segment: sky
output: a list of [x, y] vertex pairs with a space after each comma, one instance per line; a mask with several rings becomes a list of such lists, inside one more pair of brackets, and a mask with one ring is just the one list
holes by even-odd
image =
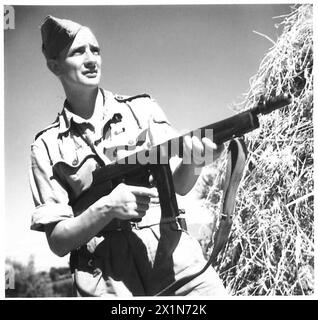
[[30, 146], [37, 132], [46, 127], [55, 120], [57, 113], [61, 111], [65, 97], [61, 85], [55, 77], [47, 68], [41, 50], [40, 24], [45, 16], [50, 14], [57, 17], [71, 19], [91, 28], [99, 41], [103, 62], [101, 87], [116, 93], [127, 95], [147, 93], [154, 97], [159, 103], [172, 124], [178, 129], [194, 129], [234, 115], [229, 106], [238, 100], [249, 88], [249, 80], [257, 71], [260, 63], [265, 54], [273, 45], [269, 40], [253, 31], [263, 34], [276, 41], [281, 31], [274, 26], [282, 19], [272, 19], [290, 12], [290, 4], [266, 4], [222, 5], [174, 5], [140, 6], [132, 5], [110, 6], [14, 6], [15, 18], [15, 29], [4, 30], [4, 118], [5, 238], [5, 255], [18, 261], [26, 262], [33, 254], [37, 270], [46, 270], [53, 266], [66, 266], [69, 257], [59, 258], [49, 251], [44, 233], [29, 231], [33, 204], [28, 182], [28, 174], [30, 162]]

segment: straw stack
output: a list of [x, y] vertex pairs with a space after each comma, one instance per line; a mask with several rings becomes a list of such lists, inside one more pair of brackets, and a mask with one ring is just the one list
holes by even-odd
[[[249, 153], [245, 173], [238, 192], [233, 227], [226, 249], [219, 257], [217, 268], [224, 283], [233, 295], [301, 295], [313, 293], [314, 244], [313, 167], [313, 40], [312, 4], [291, 6], [291, 13], [276, 18], [280, 21], [276, 26], [282, 29], [281, 35], [269, 50], [261, 62], [257, 74], [250, 79], [250, 90], [243, 96], [242, 103], [236, 104], [235, 109], [239, 111], [253, 107], [261, 95], [268, 97], [288, 92], [292, 97], [292, 104], [260, 119], [261, 128], [245, 136]], [[205, 181], [209, 176], [214, 182], [205, 194], [206, 202], [214, 215], [219, 205], [221, 185], [221, 174], [216, 174], [215, 166], [205, 171]], [[225, 156], [216, 167], [220, 173], [225, 166]]]

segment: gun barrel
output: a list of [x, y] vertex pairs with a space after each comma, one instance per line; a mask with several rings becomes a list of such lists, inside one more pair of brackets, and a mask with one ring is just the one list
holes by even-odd
[[291, 103], [292, 97], [288, 94], [283, 94], [276, 97], [274, 97], [267, 99], [261, 98], [260, 101], [256, 107], [253, 111], [257, 114], [268, 114], [275, 110], [276, 110], [285, 106]]
[[253, 115], [250, 111], [248, 111], [241, 113], [226, 119], [213, 124], [213, 125], [206, 127], [213, 130], [213, 140], [216, 144], [220, 144], [225, 142], [233, 138], [239, 137], [259, 127], [259, 121], [257, 116]]

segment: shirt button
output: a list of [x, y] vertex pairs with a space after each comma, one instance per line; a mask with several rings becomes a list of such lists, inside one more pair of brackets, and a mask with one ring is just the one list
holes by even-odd
[[78, 159], [74, 159], [76, 160], [73, 160], [72, 165], [74, 165], [74, 166], [78, 164]]

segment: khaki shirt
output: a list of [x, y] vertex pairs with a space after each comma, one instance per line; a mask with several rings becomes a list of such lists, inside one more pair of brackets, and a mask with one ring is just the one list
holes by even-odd
[[[55, 223], [74, 216], [71, 205], [83, 192], [89, 188], [92, 182], [92, 172], [96, 169], [115, 161], [119, 155], [113, 152], [118, 146], [129, 146], [129, 150], [138, 151], [152, 144], [164, 141], [176, 135], [170, 124], [159, 106], [153, 99], [145, 95], [133, 97], [127, 100], [127, 97], [117, 96], [108, 91], [100, 89], [103, 100], [101, 107], [96, 109], [91, 119], [86, 120], [76, 115], [70, 111], [66, 100], [63, 109], [53, 124], [37, 134], [35, 141], [31, 146], [30, 185], [36, 210], [32, 213], [31, 230], [43, 231], [46, 224]], [[146, 130], [151, 126], [152, 138], [147, 135], [143, 145], [138, 145], [138, 139]], [[117, 112], [122, 116], [121, 121], [107, 125]], [[99, 128], [94, 127], [92, 123], [101, 123]]]

